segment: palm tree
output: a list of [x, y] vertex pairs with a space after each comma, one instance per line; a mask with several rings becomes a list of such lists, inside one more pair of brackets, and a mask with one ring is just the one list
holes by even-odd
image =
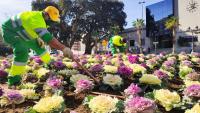
[[165, 23], [166, 30], [167, 29], [172, 30], [173, 39], [172, 40], [173, 44], [172, 53], [174, 54], [175, 53], [176, 39], [176, 30], [179, 24], [178, 23], [178, 18], [174, 16], [172, 17], [170, 17]]
[[140, 50], [140, 53], [143, 53], [142, 48], [142, 39], [141, 41], [142, 35], [142, 29], [144, 26], [144, 20], [142, 19], [137, 19], [137, 20], [133, 22], [133, 26], [137, 29], [138, 39], [139, 46]]

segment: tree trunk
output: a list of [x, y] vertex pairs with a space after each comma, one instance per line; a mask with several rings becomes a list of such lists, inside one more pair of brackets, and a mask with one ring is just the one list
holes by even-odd
[[175, 52], [175, 50], [176, 46], [175, 48], [176, 44], [175, 46], [176, 42], [176, 31], [175, 30], [177, 29], [173, 28], [173, 35], [172, 33], [173, 37], [173, 42], [172, 40], [173, 44], [172, 52], [174, 55]]
[[138, 38], [139, 46], [140, 54], [144, 53], [143, 52], [142, 47], [141, 34], [142, 36], [141, 29], [138, 29]]
[[85, 54], [91, 54], [92, 50], [93, 46], [94, 48], [95, 42], [92, 41], [92, 38], [90, 33], [89, 33], [84, 37], [85, 39]]
[[93, 46], [86, 44], [85, 50], [85, 54], [91, 54]]
[[94, 47], [95, 46], [94, 52], [96, 55], [98, 48], [97, 43], [98, 45], [98, 40], [99, 39], [95, 38], [95, 43]]

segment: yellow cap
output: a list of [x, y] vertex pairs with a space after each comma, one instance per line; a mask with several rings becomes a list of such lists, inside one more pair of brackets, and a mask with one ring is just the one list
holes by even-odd
[[47, 13], [48, 13], [49, 16], [52, 21], [54, 21], [59, 22], [60, 20], [59, 10], [55, 7], [53, 6], [49, 6], [47, 7], [43, 10]]

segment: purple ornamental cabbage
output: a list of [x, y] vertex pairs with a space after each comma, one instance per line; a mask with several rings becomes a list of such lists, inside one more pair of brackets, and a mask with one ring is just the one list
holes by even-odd
[[74, 69], [78, 69], [79, 67], [77, 63], [75, 61], [72, 66]]
[[62, 85], [62, 83], [61, 79], [54, 77], [50, 77], [47, 81], [47, 85], [53, 88], [59, 89]]
[[200, 53], [194, 52], [190, 54], [194, 57], [196, 57], [200, 58]]
[[79, 62], [83, 65], [84, 65], [88, 63], [89, 62], [85, 59], [83, 59]]
[[193, 81], [199, 81], [200, 79], [200, 75], [196, 72], [191, 72], [193, 73], [188, 73], [190, 74], [186, 75], [186, 79], [187, 78]]
[[193, 97], [200, 98], [200, 85], [194, 84], [196, 85], [192, 85], [188, 87], [184, 90], [184, 95], [189, 97]]
[[174, 60], [168, 60], [163, 63], [163, 65], [167, 66], [165, 67], [170, 67], [174, 65], [175, 61], [174, 63]]
[[0, 69], [0, 79], [5, 78], [8, 76], [8, 73], [2, 69]]
[[129, 77], [133, 74], [133, 70], [130, 68], [124, 65], [120, 66], [118, 68], [118, 73], [123, 77]]
[[102, 63], [105, 65], [112, 65], [111, 61], [107, 60]]
[[125, 102], [125, 112], [128, 113], [154, 113], [156, 108], [156, 103], [155, 105], [154, 101], [151, 100], [143, 97], [134, 97], [136, 98], [132, 98], [126, 101]]
[[129, 55], [128, 58], [129, 62], [133, 64], [134, 63], [138, 63], [139, 59], [139, 57], [137, 56]]
[[4, 69], [8, 68], [12, 65], [6, 60], [4, 60], [2, 61], [3, 67]]
[[143, 66], [141, 67], [147, 68], [149, 67], [145, 64], [147, 63], [143, 63], [139, 65]]
[[156, 70], [155, 72], [154, 70], [154, 75], [158, 77], [160, 79], [167, 79], [169, 77], [168, 74], [167, 74], [164, 72], [160, 70]]
[[130, 95], [135, 96], [139, 95], [137, 94], [139, 93], [143, 90], [139, 87], [138, 86], [137, 84], [132, 83], [128, 88], [124, 90], [125, 94], [125, 95], [130, 96]]
[[91, 66], [90, 69], [92, 72], [99, 72], [103, 71], [103, 66], [101, 64], [98, 64]]
[[87, 80], [78, 80], [76, 84], [76, 90], [73, 92], [79, 93], [83, 91], [87, 91], [92, 89], [94, 85], [91, 81]]
[[54, 68], [61, 69], [65, 68], [65, 66], [63, 62], [61, 61], [55, 61], [54, 63], [53, 61], [53, 65], [56, 67]]
[[0, 98], [4, 93], [4, 92], [2, 88], [0, 86]]
[[14, 103], [18, 104], [23, 102], [24, 100], [24, 98], [19, 92], [15, 91], [11, 91], [7, 92], [7, 93], [6, 97], [7, 96], [9, 100], [10, 101], [13, 103]]
[[182, 65], [190, 67], [192, 66], [192, 62], [187, 60], [185, 60], [181, 62], [182, 64]]

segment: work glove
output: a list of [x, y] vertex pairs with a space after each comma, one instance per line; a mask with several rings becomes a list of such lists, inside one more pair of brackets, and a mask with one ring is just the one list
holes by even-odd
[[73, 52], [69, 49], [71, 48], [65, 47], [62, 51], [64, 56], [69, 58], [72, 59], [73, 59]]
[[44, 42], [41, 38], [37, 38], [38, 45], [42, 48], [46, 47], [45, 46], [45, 43]]

